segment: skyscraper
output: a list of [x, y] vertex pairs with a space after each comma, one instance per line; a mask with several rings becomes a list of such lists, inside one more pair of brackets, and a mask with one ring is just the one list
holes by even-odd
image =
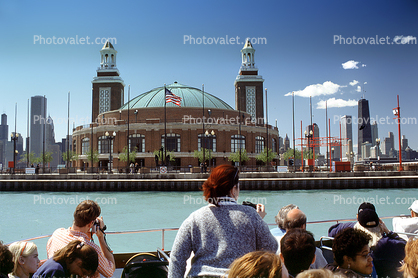
[[[320, 154], [320, 146], [319, 136], [320, 134], [318, 125], [315, 123], [313, 123], [313, 125], [308, 125], [306, 128], [306, 134], [309, 135], [311, 130], [312, 130], [313, 134], [312, 133], [313, 138], [310, 138], [309, 141], [309, 148], [312, 149], [314, 145], [315, 147], [314, 149], [315, 157]], [[311, 127], [313, 126], [313, 128]]]
[[373, 146], [376, 145], [376, 139], [379, 138], [378, 135], [378, 128], [377, 123], [375, 120], [374, 122], [371, 126], [371, 132], [372, 138], [370, 144], [371, 142]]
[[346, 155], [350, 153], [349, 152], [348, 140], [352, 140], [352, 116], [346, 115], [345, 115], [341, 117], [341, 127], [342, 147], [342, 160], [345, 161], [349, 160], [349, 157]]
[[363, 143], [368, 142], [372, 142], [371, 126], [370, 122], [370, 118], [369, 105], [368, 100], [362, 98], [358, 102], [358, 151], [359, 157], [363, 157], [361, 155], [361, 147]]
[[31, 101], [30, 124], [30, 152], [33, 152], [37, 157], [41, 155], [43, 151], [46, 118], [47, 103], [47, 99], [43, 96], [36, 96], [31, 97]]
[[0, 134], [0, 140], [7, 140], [9, 136], [8, 132], [7, 117], [7, 116], [4, 112], [1, 116]]

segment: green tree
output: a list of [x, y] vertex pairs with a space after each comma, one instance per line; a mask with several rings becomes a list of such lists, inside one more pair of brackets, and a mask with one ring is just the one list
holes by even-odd
[[[36, 163], [36, 158], [34, 152], [30, 152], [29, 155], [29, 164], [34, 163]], [[28, 160], [28, 155], [29, 154], [25, 153], [21, 155], [20, 158], [19, 162], [26, 163]]]
[[[193, 155], [195, 159], [197, 157], [199, 162], [203, 162], [203, 149], [202, 147], [200, 151], [196, 150], [195, 150]], [[210, 149], [206, 148], [204, 148], [205, 160], [210, 160], [212, 157], [212, 151]]]
[[249, 158], [246, 150], [244, 149], [241, 150], [241, 155], [239, 149], [237, 152], [233, 153], [231, 153], [228, 159], [230, 161], [235, 162], [239, 162], [241, 157], [241, 162], [244, 162], [249, 160]]
[[[125, 146], [122, 151], [119, 155], [119, 160], [123, 162], [126, 162], [127, 160], [127, 146]], [[129, 153], [129, 162], [135, 162], [135, 160], [137, 152], [136, 153], [137, 148], [136, 147], [130, 152]]]
[[85, 154], [87, 158], [87, 160], [91, 162], [96, 163], [99, 161], [99, 154], [97, 150], [94, 150], [92, 153], [92, 151], [89, 147], [89, 149]]
[[[288, 158], [293, 158], [294, 154], [294, 150], [292, 149], [288, 149], [283, 155], [283, 159], [286, 160], [290, 159]], [[301, 154], [299, 150], [296, 149], [295, 152], [295, 156], [297, 156], [293, 159], [299, 159], [301, 158]]]
[[72, 162], [78, 160], [78, 154], [74, 152], [71, 150], [70, 150], [67, 152], [62, 153], [62, 155], [64, 162], [67, 162], [67, 153], [68, 155], [68, 159], [69, 157], [68, 161]]
[[[154, 149], [153, 154], [157, 156], [159, 161], [163, 161], [164, 159], [164, 150], [158, 149], [159, 150], [155, 150]], [[175, 160], [175, 156], [173, 151], [166, 151], [166, 156], [167, 154], [168, 161], [173, 161]]]
[[41, 152], [40, 156], [35, 158], [33, 162], [36, 163], [41, 164], [45, 163], [45, 166], [53, 160], [52, 152], [45, 152], [44, 154], [42, 153]]
[[313, 153], [312, 149], [304, 149], [303, 154], [303, 158], [306, 159], [312, 159], [313, 157]]
[[267, 154], [267, 148], [264, 148], [263, 152], [262, 152], [256, 156], [256, 160], [261, 161], [265, 163], [267, 163], [268, 160], [269, 162], [278, 157], [277, 154], [270, 149], [268, 149], [268, 157]]

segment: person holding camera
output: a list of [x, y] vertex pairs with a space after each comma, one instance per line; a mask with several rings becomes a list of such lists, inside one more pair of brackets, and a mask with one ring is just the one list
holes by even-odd
[[209, 204], [192, 213], [182, 224], [177, 234], [171, 251], [168, 278], [183, 278], [186, 271], [186, 262], [193, 251], [194, 255], [188, 277], [223, 277], [234, 260], [250, 252], [260, 250], [276, 252], [278, 247], [277, 241], [269, 231], [268, 225], [261, 219], [266, 215], [264, 205], [258, 204], [254, 207], [237, 204], [239, 193], [239, 169], [230, 165], [220, 165], [214, 169], [202, 186], [205, 199]]
[[[115, 261], [112, 253], [106, 242], [104, 231], [106, 227], [103, 221], [103, 217], [99, 217], [101, 212], [100, 206], [95, 202], [91, 200], [87, 200], [80, 203], [76, 208], [74, 215], [74, 221], [72, 226], [67, 229], [63, 228], [56, 229], [48, 241], [47, 246], [47, 253], [48, 259], [53, 257], [55, 253], [66, 246], [71, 242], [75, 240], [79, 240], [95, 249], [98, 255], [98, 260], [99, 264], [96, 273], [94, 277], [99, 277], [99, 273], [106, 277], [111, 277], [115, 270]], [[92, 237], [95, 233], [99, 241], [99, 245], [95, 244]]]

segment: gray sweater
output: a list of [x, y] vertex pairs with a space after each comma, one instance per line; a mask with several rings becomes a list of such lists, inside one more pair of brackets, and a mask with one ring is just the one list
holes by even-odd
[[192, 277], [200, 275], [209, 275], [220, 276], [224, 275], [232, 262], [236, 259], [252, 251], [261, 250], [276, 252], [278, 245], [276, 240], [270, 232], [267, 224], [263, 221], [254, 208], [237, 204], [231, 204], [218, 207], [211, 205], [206, 206], [192, 213], [182, 224], [176, 236], [170, 256], [171, 260], [169, 266], [168, 278], [183, 278], [186, 268], [186, 260], [190, 257], [192, 250], [194, 253], [191, 269], [188, 276]]

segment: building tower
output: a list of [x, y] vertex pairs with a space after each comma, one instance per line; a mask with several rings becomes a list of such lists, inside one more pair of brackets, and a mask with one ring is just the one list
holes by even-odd
[[320, 142], [319, 138], [320, 133], [318, 125], [315, 123], [312, 124], [314, 125], [308, 125], [305, 130], [306, 130], [306, 134], [309, 135], [311, 131], [313, 132], [312, 136], [314, 137], [312, 138], [310, 138], [309, 141], [309, 148], [312, 149], [314, 148], [315, 156], [316, 158], [320, 153]]
[[264, 80], [258, 74], [258, 70], [255, 66], [255, 61], [254, 56], [255, 50], [248, 38], [241, 52], [242, 56], [242, 64], [239, 71], [239, 75], [237, 76], [234, 84], [235, 86], [235, 109], [249, 113], [254, 121], [256, 121], [257, 125], [264, 125], [263, 85]]
[[362, 98], [358, 102], [358, 153], [360, 158], [362, 157], [361, 154], [361, 147], [363, 143], [367, 142], [372, 143], [372, 138], [370, 121], [370, 117], [368, 100]]
[[343, 161], [347, 161], [351, 159], [349, 156], [351, 152], [349, 149], [349, 141], [350, 139], [352, 143], [352, 116], [348, 115], [345, 115], [341, 117], [341, 127], [342, 147], [342, 153], [341, 151], [342, 159]]
[[375, 120], [371, 126], [371, 131], [372, 141], [369, 143], [372, 143], [373, 146], [376, 145], [376, 139], [380, 138], [378, 136], [378, 126], [376, 121]]
[[104, 112], [118, 109], [124, 104], [124, 87], [125, 85], [116, 66], [116, 56], [117, 52], [108, 40], [100, 51], [101, 57], [101, 61], [100, 66], [97, 70], [97, 77], [94, 77], [92, 84], [92, 121], [95, 121], [98, 115]]
[[30, 138], [29, 140], [30, 152], [35, 154], [36, 157], [38, 157], [42, 154], [43, 150], [44, 139], [46, 119], [47, 99], [43, 96], [36, 96], [31, 97], [31, 101], [30, 124]]

